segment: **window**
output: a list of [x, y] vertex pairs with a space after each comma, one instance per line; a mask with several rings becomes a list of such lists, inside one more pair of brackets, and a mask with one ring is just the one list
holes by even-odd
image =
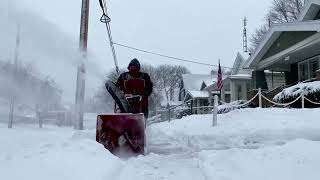
[[298, 64], [298, 71], [299, 81], [302, 81], [316, 77], [315, 71], [319, 69], [320, 67], [320, 61], [319, 57], [314, 57], [316, 58], [309, 59], [302, 62]]
[[308, 62], [304, 62], [304, 63], [299, 64], [299, 80], [302, 81], [309, 79], [308, 66]]
[[316, 72], [319, 68], [319, 59], [317, 58], [315, 59], [313, 59], [309, 61], [310, 73], [310, 78], [312, 78], [316, 77], [315, 70]]

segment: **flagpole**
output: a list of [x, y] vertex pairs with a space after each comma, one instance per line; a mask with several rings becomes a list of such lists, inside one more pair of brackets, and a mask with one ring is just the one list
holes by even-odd
[[[220, 90], [220, 101], [222, 98], [222, 89], [218, 89]], [[219, 58], [219, 68], [221, 72], [220, 60]], [[221, 73], [222, 75], [222, 72]]]
[[222, 72], [220, 64], [220, 58], [219, 61], [218, 67], [217, 82], [217, 88], [219, 89], [220, 93], [220, 99], [222, 99], [222, 91], [223, 85]]

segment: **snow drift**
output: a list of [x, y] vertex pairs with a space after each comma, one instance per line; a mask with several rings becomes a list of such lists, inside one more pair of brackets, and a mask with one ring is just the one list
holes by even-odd
[[12, 129], [7, 129], [6, 124], [0, 124], [0, 167], [1, 171], [0, 178], [13, 180], [24, 179], [40, 180], [44, 179], [55, 180], [87, 180], [116, 179], [120, 180], [135, 179], [162, 179], [171, 180], [182, 179], [187, 180], [197, 179], [201, 180], [210, 179], [224, 180], [229, 179], [249, 180], [286, 179], [295, 180], [306, 179], [317, 180], [320, 176], [318, 165], [320, 161], [320, 132], [319, 109], [303, 109], [299, 110], [287, 109], [263, 109], [258, 108], [236, 110], [226, 114], [218, 115], [218, 127], [211, 127], [212, 115], [194, 115], [178, 120], [153, 125], [147, 129], [149, 146], [147, 155], [123, 160], [113, 156], [99, 144], [95, 142], [95, 115], [86, 116], [85, 126], [87, 130], [78, 132], [68, 128], [58, 128], [51, 126], [46, 126], [41, 130], [35, 125], [17, 125]]

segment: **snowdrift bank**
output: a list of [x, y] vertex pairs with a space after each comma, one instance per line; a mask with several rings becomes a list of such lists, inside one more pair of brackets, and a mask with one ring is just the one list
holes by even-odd
[[0, 179], [20, 180], [25, 179], [41, 180], [45, 179], [54, 180], [88, 180], [115, 179], [119, 180], [138, 179], [155, 179], [174, 180], [178, 179], [191, 180], [195, 179], [200, 180], [214, 179], [221, 180], [231, 179], [244, 180], [269, 179], [282, 180], [319, 179], [320, 175], [318, 165], [320, 161], [320, 123], [319, 119], [320, 109], [291, 110], [287, 109], [257, 109], [236, 110], [230, 113], [219, 115], [218, 127], [211, 127], [212, 115], [192, 116], [171, 122], [165, 122], [153, 125], [148, 130], [149, 155], [123, 160], [113, 156], [100, 145], [95, 142], [95, 114], [87, 115], [85, 125], [88, 130], [82, 131], [75, 131], [69, 128], [59, 128], [50, 126], [40, 129], [35, 125], [16, 124], [13, 129], [7, 129], [6, 124], [0, 124]]
[[212, 115], [197, 115], [191, 116], [169, 123], [165, 122], [160, 124], [156, 124], [152, 126], [150, 135], [153, 137], [167, 136], [169, 138], [188, 148], [192, 148], [193, 150], [216, 149], [241, 148], [257, 148], [271, 144], [282, 144], [290, 140], [301, 138], [320, 141], [320, 123], [319, 119], [320, 109], [258, 109], [246, 109], [236, 110], [227, 114], [218, 115], [218, 127], [212, 127]]
[[1, 123], [0, 150], [0, 159], [1, 179], [8, 179], [12, 180], [25, 179], [42, 180], [40, 179], [53, 180], [62, 179], [69, 180], [103, 179], [101, 177], [108, 177], [117, 171], [117, 168], [121, 167], [123, 163], [117, 158], [112, 155], [94, 141], [93, 140], [95, 133], [89, 133], [90, 137], [88, 136], [80, 138], [77, 134], [75, 135], [68, 129], [47, 128], [41, 129], [34, 127], [20, 127], [10, 130], [6, 129]]
[[301, 179], [315, 180], [319, 179], [320, 173], [316, 168], [320, 161], [320, 157], [319, 153], [320, 147], [320, 143], [306, 140], [295, 140], [283, 146], [270, 147], [262, 149], [253, 150], [243, 149], [242, 150], [236, 149], [232, 149], [224, 151], [205, 151], [200, 153], [200, 158], [202, 162], [201, 166], [207, 179], [212, 179], [223, 180], [227, 179], [250, 180], [267, 180], [271, 179], [276, 180], [303, 180]]

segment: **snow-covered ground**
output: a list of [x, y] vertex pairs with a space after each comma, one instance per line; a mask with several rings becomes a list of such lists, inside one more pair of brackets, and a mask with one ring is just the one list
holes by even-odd
[[114, 179], [118, 180], [133, 179], [145, 180], [162, 179], [181, 179], [186, 180], [190, 179], [245, 180], [263, 180], [272, 179], [291, 180], [312, 179], [316, 180], [320, 178], [320, 172], [318, 167], [320, 162], [320, 109], [291, 110], [287, 109], [240, 109], [227, 114], [218, 115], [218, 127], [211, 127], [212, 115], [190, 116], [170, 123], [165, 122], [147, 127], [149, 154], [129, 159], [120, 159], [115, 157], [95, 142], [95, 114], [86, 116], [86, 130], [78, 131], [68, 128], [59, 128], [52, 126], [46, 126], [41, 130], [35, 125], [16, 124], [13, 129], [7, 129], [5, 124], [0, 124], [0, 179], [55, 180], [93, 180]]

